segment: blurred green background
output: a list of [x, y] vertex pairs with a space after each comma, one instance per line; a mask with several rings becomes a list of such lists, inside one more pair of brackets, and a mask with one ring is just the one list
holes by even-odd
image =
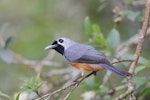
[[[62, 37], [67, 37], [79, 42], [84, 43], [88, 43], [89, 37], [85, 32], [83, 23], [86, 16], [89, 16], [91, 23], [95, 23], [99, 25], [105, 38], [113, 28], [116, 27], [120, 34], [121, 42], [126, 40], [137, 33], [141, 29], [143, 18], [144, 4], [137, 4], [139, 0], [0, 0], [0, 22], [1, 32], [0, 37], [5, 40], [10, 37], [12, 38], [9, 49], [17, 53], [30, 60], [35, 60], [39, 61], [47, 56], [48, 52], [44, 50], [45, 46], [49, 45], [55, 38]], [[22, 77], [26, 77], [31, 78], [29, 77], [36, 76], [34, 70], [25, 65], [17, 64], [9, 64], [4, 61], [0, 58], [0, 90], [9, 95], [12, 96], [17, 92], [20, 91], [20, 86], [24, 83], [19, 79]], [[76, 91], [71, 95], [70, 100], [77, 100], [78, 95], [78, 100], [82, 100], [79, 94], [79, 90], [81, 94], [81, 92], [89, 89], [88, 85], [80, 85]], [[148, 59], [149, 59], [149, 49], [150, 51], [149, 43], [150, 41], [148, 37], [145, 42], [144, 49], [142, 55]], [[60, 55], [56, 54], [53, 60], [59, 62], [66, 64], [66, 62]], [[112, 10], [117, 7], [122, 10], [122, 14], [117, 16]], [[114, 23], [114, 19], [121, 16], [122, 20], [117, 24]], [[42, 69], [45, 70], [51, 70], [50, 66]], [[134, 53], [135, 48], [134, 45], [130, 51]], [[2, 51], [2, 45], [0, 48]], [[92, 89], [92, 87], [89, 88]]]

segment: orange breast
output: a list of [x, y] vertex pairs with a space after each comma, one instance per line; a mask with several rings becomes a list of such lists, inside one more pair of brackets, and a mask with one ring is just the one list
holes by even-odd
[[104, 67], [98, 66], [94, 66], [96, 65], [92, 66], [92, 64], [80, 63], [71, 62], [70, 64], [74, 67], [75, 67], [82, 71], [96, 71], [106, 69]]

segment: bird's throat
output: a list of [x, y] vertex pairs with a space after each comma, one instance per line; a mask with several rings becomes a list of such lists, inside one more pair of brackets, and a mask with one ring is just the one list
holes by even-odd
[[58, 52], [63, 55], [64, 53], [64, 47], [60, 45], [55, 48], [54, 49]]

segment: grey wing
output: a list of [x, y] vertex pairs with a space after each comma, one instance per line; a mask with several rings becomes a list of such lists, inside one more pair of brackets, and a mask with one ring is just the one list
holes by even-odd
[[107, 63], [108, 65], [109, 62], [106, 58], [104, 54], [99, 52], [92, 47], [87, 45], [82, 45], [84, 44], [80, 45], [82, 44], [72, 47], [73, 49], [74, 47], [73, 51], [70, 51], [75, 53], [69, 53], [74, 55], [69, 56], [67, 57], [72, 59], [68, 59], [72, 62], [84, 63], [95, 64], [101, 63], [106, 64]]
[[[87, 46], [77, 43], [78, 44], [75, 44], [71, 46], [68, 48], [67, 49], [66, 51], [65, 49], [64, 55], [67, 60], [71, 62], [73, 62], [80, 58], [80, 56], [81, 58], [83, 54], [84, 54], [87, 47]], [[83, 48], [84, 48], [84, 49], [83, 50]]]
[[106, 58], [104, 54], [99, 52], [94, 49], [88, 49], [84, 55], [81, 55], [83, 56], [78, 59], [77, 58], [75, 62], [86, 63], [92, 64], [96, 64], [100, 63], [105, 64], [107, 63], [108, 65], [109, 62]]

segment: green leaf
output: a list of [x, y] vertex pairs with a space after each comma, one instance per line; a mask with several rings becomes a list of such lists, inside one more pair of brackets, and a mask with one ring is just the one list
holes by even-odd
[[119, 45], [120, 41], [120, 35], [118, 31], [118, 29], [117, 31], [114, 27], [110, 32], [107, 38], [107, 39], [109, 46], [112, 50], [115, 50], [118, 45]]
[[150, 94], [150, 87], [148, 87], [144, 89], [145, 90], [141, 92], [139, 100], [144, 100], [143, 97], [145, 97], [145, 96]]
[[0, 34], [3, 34], [6, 29], [6, 27], [9, 25], [7, 23], [5, 24], [1, 27], [0, 28]]
[[140, 57], [138, 63], [145, 65], [148, 63], [148, 60], [143, 57]]
[[92, 27], [93, 31], [97, 34], [95, 35], [100, 35], [101, 31], [99, 25], [97, 24], [92, 24]]
[[148, 79], [149, 78], [143, 77], [133, 77], [133, 80], [136, 85], [136, 88], [140, 88], [142, 86], [147, 83]]
[[34, 78], [32, 76], [30, 79], [30, 82], [29, 82], [31, 86], [34, 82]]
[[84, 21], [84, 28], [87, 35], [91, 37], [92, 35], [92, 30], [89, 17], [87, 16]]
[[98, 12], [101, 12], [106, 6], [106, 4], [102, 3], [104, 4], [101, 4], [98, 8]]
[[39, 81], [40, 79], [40, 73], [38, 73], [36, 77], [36, 81]]
[[150, 67], [150, 62], [149, 60], [146, 64], [146, 66]]
[[37, 78], [36, 76], [35, 82], [38, 86], [39, 85], [40, 77], [40, 73], [38, 73]]
[[129, 11], [127, 17], [129, 19], [133, 21], [135, 21], [135, 19], [138, 18], [136, 17], [140, 15], [140, 12], [138, 11], [134, 12], [136, 11], [132, 12], [134, 11]]
[[11, 97], [1, 91], [0, 92], [0, 96], [7, 98], [10, 100], [11, 100]]
[[25, 82], [25, 83], [29, 83], [29, 79], [25, 77], [20, 77], [19, 79]]
[[0, 50], [0, 55], [1, 59], [7, 63], [11, 63], [13, 61], [13, 57], [12, 53], [8, 50]]
[[95, 36], [93, 37], [94, 41], [97, 41], [95, 42], [101, 43], [101, 45], [107, 49], [108, 48], [108, 44], [106, 40], [100, 35], [99, 36]]
[[11, 35], [10, 38], [9, 36], [5, 42], [4, 50], [5, 49], [7, 49], [9, 47], [12, 40], [12, 39]]
[[136, 74], [146, 68], [146, 66], [138, 66], [137, 68], [136, 66], [135, 73]]
[[[21, 90], [22, 89], [25, 91], [31, 91], [29, 92], [33, 91], [32, 92], [38, 91], [38, 90], [40, 87], [41, 86], [40, 81], [40, 74], [39, 74], [35, 77], [37, 78], [31, 77], [29, 80], [29, 81], [25, 79], [26, 85], [21, 86]], [[24, 79], [23, 80], [24, 82]]]
[[19, 99], [21, 92], [17, 94], [16, 99], [16, 100], [20, 100]]
[[32, 91], [32, 88], [26, 85], [22, 86], [21, 85], [21, 89], [25, 91]]

